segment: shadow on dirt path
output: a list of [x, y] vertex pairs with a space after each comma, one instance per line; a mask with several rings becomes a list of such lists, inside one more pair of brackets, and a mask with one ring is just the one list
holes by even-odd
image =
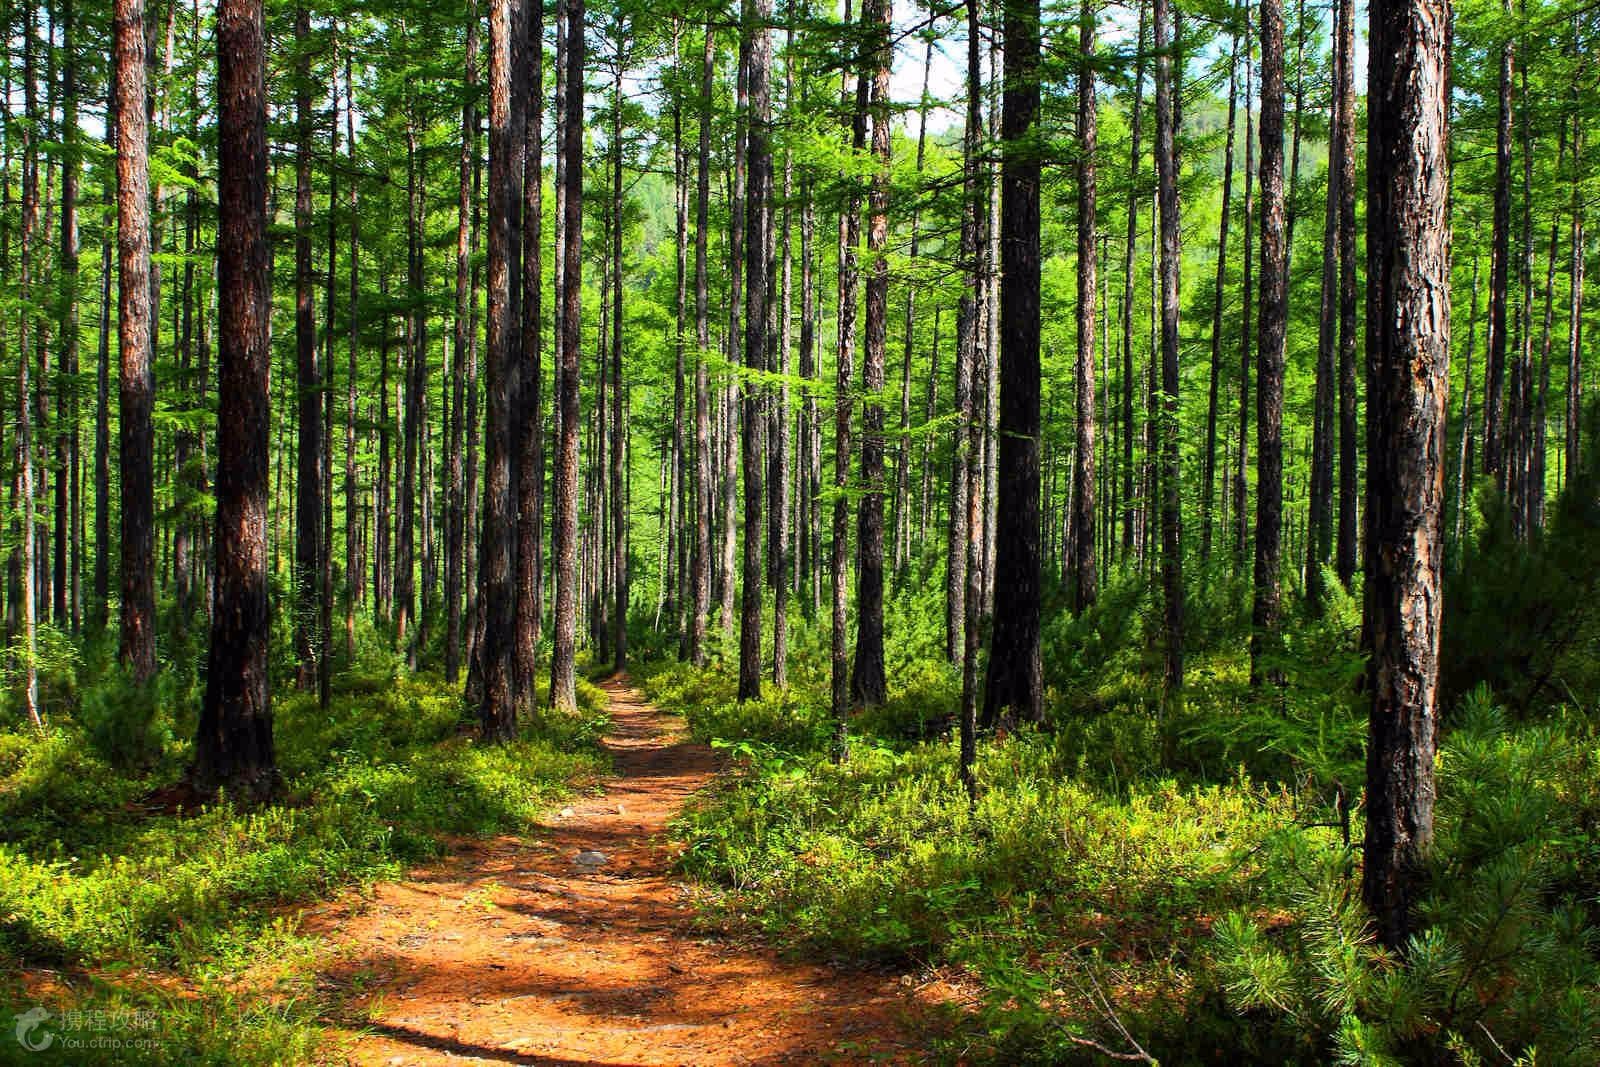
[[333, 906], [310, 920], [344, 947], [344, 961], [328, 979], [357, 990], [355, 1006], [369, 1021], [365, 1030], [347, 1029], [353, 1064], [392, 1066], [448, 1063], [590, 1065], [918, 1062], [925, 1058], [930, 1008], [890, 975], [787, 962], [767, 948], [720, 940], [695, 928], [687, 890], [671, 877], [676, 852], [666, 838], [666, 826], [690, 795], [707, 784], [717, 771], [712, 751], [687, 739], [678, 720], [651, 706], [622, 677], [606, 682], [613, 727], [605, 742], [617, 767], [602, 796], [589, 796], [550, 816], [534, 835], [481, 842], [399, 882], [378, 885], [369, 899]]

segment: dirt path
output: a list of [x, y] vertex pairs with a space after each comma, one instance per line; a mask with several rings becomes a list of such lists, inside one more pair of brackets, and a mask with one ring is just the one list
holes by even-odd
[[678, 722], [649, 705], [623, 681], [607, 682], [614, 727], [607, 741], [619, 775], [602, 796], [586, 798], [550, 816], [535, 835], [487, 842], [396, 884], [380, 884], [369, 899], [320, 916], [347, 948], [345, 962], [329, 979], [359, 990], [355, 1006], [369, 1021], [366, 1031], [353, 1031], [351, 1062], [366, 1065], [505, 1063], [549, 1065], [745, 1064], [919, 1061], [918, 1003], [894, 977], [784, 962], [768, 949], [719, 940], [695, 929], [686, 891], [671, 878], [673, 852], [665, 837], [666, 824], [691, 794], [709, 782], [716, 769], [711, 751], [686, 739]]

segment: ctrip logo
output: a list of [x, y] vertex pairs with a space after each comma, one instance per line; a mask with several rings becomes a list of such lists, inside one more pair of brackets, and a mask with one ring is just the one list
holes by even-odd
[[47, 1029], [42, 1028], [51, 1015], [49, 1010], [41, 1006], [36, 1006], [23, 1013], [15, 1016], [15, 1030], [16, 1038], [23, 1048], [31, 1052], [41, 1052], [51, 1048], [55, 1035]]

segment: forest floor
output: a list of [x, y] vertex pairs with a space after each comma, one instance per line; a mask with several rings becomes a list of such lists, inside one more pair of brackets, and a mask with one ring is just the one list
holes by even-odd
[[896, 974], [785, 960], [769, 947], [697, 923], [692, 889], [672, 877], [676, 850], [667, 835], [668, 824], [692, 794], [711, 783], [718, 770], [713, 751], [688, 739], [679, 720], [646, 703], [623, 677], [606, 682], [613, 728], [605, 741], [617, 773], [600, 792], [552, 813], [533, 835], [464, 843], [443, 861], [311, 913], [307, 925], [340, 943], [340, 963], [322, 979], [343, 989], [353, 1010], [335, 1040], [356, 1064], [510, 1063], [543, 1065], [752, 1064], [799, 1062], [911, 1062], [925, 1058], [943, 983], [918, 984]]

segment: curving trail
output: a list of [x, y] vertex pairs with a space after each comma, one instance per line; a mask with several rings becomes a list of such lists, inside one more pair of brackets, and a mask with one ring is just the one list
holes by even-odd
[[502, 838], [459, 851], [437, 867], [412, 872], [408, 881], [377, 886], [370, 899], [330, 909], [314, 920], [342, 943], [345, 959], [330, 979], [359, 992], [354, 1003], [367, 1026], [347, 1028], [351, 1063], [387, 1067], [415, 1064], [654, 1065], [915, 1062], [925, 1059], [926, 1007], [889, 975], [786, 962], [767, 948], [722, 940], [695, 928], [686, 890], [674, 880], [666, 826], [688, 797], [710, 781], [716, 769], [712, 751], [687, 739], [678, 720], [649, 705], [623, 678], [607, 681], [614, 727], [606, 742], [618, 771], [602, 796], [587, 797], [547, 819], [542, 830], [528, 838]]

